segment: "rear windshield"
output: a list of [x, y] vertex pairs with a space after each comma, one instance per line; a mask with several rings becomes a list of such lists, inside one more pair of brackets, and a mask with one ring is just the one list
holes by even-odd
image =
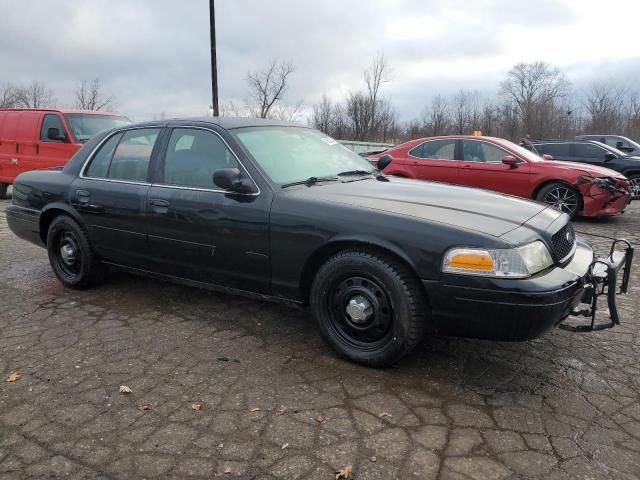
[[64, 114], [74, 139], [79, 143], [84, 143], [92, 137], [100, 132], [132, 123], [128, 118], [122, 116], [93, 114]]

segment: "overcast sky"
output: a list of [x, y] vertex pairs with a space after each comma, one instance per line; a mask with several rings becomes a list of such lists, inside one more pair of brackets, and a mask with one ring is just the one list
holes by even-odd
[[[296, 67], [286, 99], [291, 103], [303, 101], [307, 111], [325, 93], [337, 101], [348, 91], [362, 88], [362, 73], [376, 53], [383, 51], [393, 71], [392, 81], [384, 86], [384, 94], [392, 99], [402, 120], [416, 117], [434, 94], [452, 95], [462, 87], [493, 95], [510, 67], [515, 63], [545, 60], [564, 70], [576, 89], [586, 88], [591, 82], [612, 80], [640, 90], [640, 49], [636, 31], [640, 15], [640, 0], [495, 0], [320, 0], [216, 0], [220, 101], [242, 103], [247, 94], [246, 71], [259, 68], [272, 59], [290, 59]], [[162, 112], [173, 117], [207, 114], [210, 97], [208, 0], [55, 0], [0, 0], [0, 84], [42, 81], [54, 90], [59, 106], [73, 106], [73, 92], [79, 81], [99, 76], [106, 92], [114, 96], [118, 110], [137, 120], [146, 120]]]

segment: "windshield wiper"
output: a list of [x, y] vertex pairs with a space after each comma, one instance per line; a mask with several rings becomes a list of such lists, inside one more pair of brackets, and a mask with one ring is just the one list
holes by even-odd
[[375, 172], [366, 170], [353, 170], [349, 171], [344, 171], [337, 174], [339, 176], [361, 175], [375, 175]]
[[280, 188], [285, 188], [298, 185], [305, 185], [310, 186], [316, 184], [320, 182], [331, 181], [339, 181], [339, 177], [318, 177], [312, 176], [305, 180], [301, 180], [299, 181], [282, 184]]
[[374, 176], [377, 180], [384, 181], [389, 181], [383, 174], [378, 171], [358, 170], [353, 170], [351, 171], [347, 171], [338, 173], [338, 176], [353, 176], [357, 175], [360, 176], [369, 175]]

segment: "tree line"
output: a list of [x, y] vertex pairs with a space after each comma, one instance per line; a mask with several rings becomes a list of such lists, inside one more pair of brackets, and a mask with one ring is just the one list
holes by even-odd
[[[58, 102], [52, 89], [48, 88], [45, 82], [35, 81], [25, 85], [16, 85], [9, 83], [0, 86], [0, 108], [31, 108], [35, 109], [44, 108], [55, 108]], [[91, 80], [82, 80], [77, 86], [74, 92], [74, 106], [79, 109], [100, 111], [109, 110], [114, 107], [113, 97], [104, 93], [102, 87], [100, 80], [98, 77]]]
[[348, 93], [342, 101], [332, 101], [325, 95], [314, 106], [308, 123], [333, 137], [346, 140], [386, 142], [394, 143], [420, 137], [455, 134], [469, 134], [479, 130], [485, 135], [501, 137], [517, 141], [523, 138], [569, 138], [582, 133], [616, 133], [640, 140], [640, 96], [638, 92], [613, 83], [594, 83], [585, 91], [580, 92], [574, 89], [562, 71], [545, 62], [519, 63], [512, 67], [493, 96], [484, 95], [475, 90], [460, 89], [457, 94], [447, 97], [436, 93], [423, 108], [419, 118], [401, 122], [390, 98], [380, 94], [380, 86], [390, 81], [389, 68], [383, 55], [378, 55], [363, 73], [363, 89]]

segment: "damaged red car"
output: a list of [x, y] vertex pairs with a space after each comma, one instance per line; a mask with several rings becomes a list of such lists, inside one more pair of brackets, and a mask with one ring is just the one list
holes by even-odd
[[550, 156], [541, 157], [522, 147], [504, 139], [478, 136], [445, 136], [413, 140], [368, 157], [389, 175], [457, 184], [486, 189], [535, 200], [551, 205], [573, 217], [580, 215], [587, 217], [611, 216], [623, 212], [630, 201], [630, 184], [626, 177], [613, 170], [584, 164], [553, 161]]

